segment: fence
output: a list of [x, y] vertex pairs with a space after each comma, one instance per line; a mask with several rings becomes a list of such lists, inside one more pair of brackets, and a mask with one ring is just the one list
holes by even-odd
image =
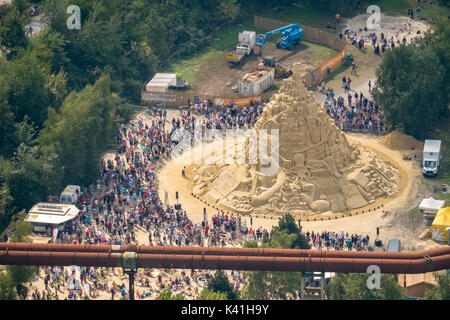
[[[314, 42], [333, 49], [339, 51], [339, 53], [323, 63], [317, 68], [307, 73], [303, 78], [305, 85], [309, 88], [311, 87], [327, 73], [327, 65], [332, 70], [341, 64], [347, 52], [348, 48], [346, 41], [338, 38], [334, 35], [316, 28], [307, 26], [300, 26], [303, 30], [303, 39], [312, 42]], [[285, 22], [273, 19], [254, 15], [254, 23], [256, 28], [264, 30], [274, 30], [290, 24], [290, 22]]]
[[364, 126], [356, 127], [355, 125], [347, 124], [343, 124], [342, 126], [338, 124], [336, 124], [342, 131], [346, 132], [359, 133], [377, 135], [383, 135], [387, 132], [385, 127], [375, 126], [370, 127]]

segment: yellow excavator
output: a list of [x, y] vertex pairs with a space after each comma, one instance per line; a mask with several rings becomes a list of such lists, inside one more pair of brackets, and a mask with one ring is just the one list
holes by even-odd
[[275, 62], [275, 57], [271, 56], [266, 56], [264, 57], [263, 58], [263, 62], [264, 66], [266, 66], [274, 68], [275, 78], [279, 79], [283, 79], [287, 78], [291, 76], [293, 72], [292, 71], [285, 68]]

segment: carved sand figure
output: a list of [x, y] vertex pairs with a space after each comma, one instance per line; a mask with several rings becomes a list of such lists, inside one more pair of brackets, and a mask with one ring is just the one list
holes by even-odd
[[[361, 145], [351, 145], [343, 133], [334, 123], [315, 100], [312, 93], [305, 88], [298, 76], [295, 74], [284, 82], [278, 93], [273, 96], [255, 126], [255, 130], [265, 129], [269, 133], [271, 129], [279, 129], [279, 160], [277, 173], [272, 175], [263, 174], [261, 160], [256, 164], [189, 164], [187, 171], [192, 172], [192, 180], [194, 184], [193, 193], [212, 204], [218, 205], [238, 213], [283, 214], [288, 212], [300, 216], [319, 214], [329, 214], [363, 207], [374, 202], [377, 197], [393, 197], [399, 190], [399, 173], [397, 169]], [[247, 160], [251, 141], [245, 138], [236, 141], [236, 145], [243, 144]], [[271, 142], [271, 135], [264, 139]]]

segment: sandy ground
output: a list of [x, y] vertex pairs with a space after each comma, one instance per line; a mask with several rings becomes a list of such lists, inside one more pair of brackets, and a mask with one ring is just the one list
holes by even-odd
[[[380, 38], [380, 33], [383, 32], [388, 41], [393, 35], [395, 41], [397, 40], [396, 36], [398, 33], [398, 40], [401, 40], [404, 34], [406, 36], [408, 45], [410, 42], [410, 38], [417, 36], [417, 30], [422, 33], [428, 29], [428, 25], [422, 21], [413, 20], [406, 16], [393, 17], [385, 15], [381, 13], [381, 20], [379, 29], [364, 31], [364, 27], [366, 27], [370, 14], [364, 14], [356, 16], [351, 19], [344, 20], [342, 31], [349, 29], [351, 33], [356, 32], [358, 36], [358, 40], [361, 35], [363, 36], [368, 40], [367, 36], [370, 34], [375, 32], [379, 40]], [[402, 27], [403, 32], [400, 31], [400, 27]]]
[[[337, 74], [330, 81], [326, 83], [326, 87], [334, 88], [336, 96], [344, 96], [344, 90], [341, 83], [343, 77], [350, 77], [352, 81], [350, 91], [359, 93], [363, 92], [367, 97], [368, 93], [368, 85], [369, 79], [374, 84], [376, 79], [376, 75], [375, 71], [377, 67], [382, 60], [383, 52], [380, 56], [373, 54], [373, 47], [368, 35], [375, 32], [379, 40], [382, 31], [388, 40], [393, 36], [396, 42], [396, 33], [400, 42], [404, 34], [407, 39], [407, 44], [410, 44], [410, 39], [422, 36], [425, 31], [429, 28], [429, 25], [421, 21], [412, 20], [405, 16], [393, 17], [381, 15], [381, 29], [370, 31], [362, 31], [367, 23], [368, 14], [364, 14], [353, 18], [344, 20], [342, 32], [347, 29], [350, 30], [350, 35], [356, 32], [359, 41], [360, 36], [364, 36], [365, 40], [365, 51], [359, 50], [357, 46], [351, 45], [351, 41], [348, 41], [349, 45], [349, 52], [353, 55], [355, 64], [357, 65], [356, 74], [351, 74], [351, 68], [347, 67]], [[324, 99], [324, 95], [316, 91], [316, 99], [322, 103]], [[418, 30], [422, 31], [420, 35], [415, 34]], [[401, 25], [404, 32], [399, 32]], [[410, 25], [405, 26], [405, 23]]]
[[[356, 143], [361, 143], [395, 165], [401, 172], [401, 190], [395, 198], [379, 200], [375, 205], [383, 204], [383, 208], [367, 213], [329, 221], [301, 221], [303, 231], [342, 231], [350, 233], [367, 234], [371, 237], [371, 241], [376, 238], [376, 228], [380, 227], [380, 239], [386, 244], [389, 239], [395, 238], [401, 240], [403, 250], [420, 250], [438, 246], [433, 240], [420, 241], [417, 237], [426, 227], [422, 224], [418, 226], [408, 222], [408, 212], [417, 206], [424, 194], [421, 178], [420, 165], [416, 162], [403, 160], [401, 151], [390, 149], [380, 142], [379, 138], [360, 134], [346, 134], [350, 141]], [[182, 165], [176, 164], [170, 161], [162, 162], [158, 170], [159, 192], [162, 199], [167, 190], [169, 204], [176, 204], [175, 191], [179, 192], [179, 202], [195, 224], [201, 222], [203, 218], [203, 207], [207, 208], [208, 219], [218, 211], [191, 196], [192, 184], [189, 180], [181, 176]], [[357, 91], [367, 93], [367, 82], [375, 79], [375, 68], [382, 59], [369, 52], [360, 52], [357, 48], [351, 47], [350, 51], [354, 55], [358, 70], [358, 76], [352, 75], [352, 88]], [[148, 276], [152, 290], [152, 295], [146, 299], [155, 299], [157, 283], [156, 273], [160, 272], [163, 277], [163, 281], [168, 281], [180, 276], [182, 270], [159, 270], [154, 269], [148, 270], [152, 275]], [[386, 36], [395, 35], [397, 28], [409, 19], [405, 17], [397, 18], [390, 20], [382, 17], [382, 27]], [[203, 89], [205, 93], [218, 89], [217, 83], [223, 83], [230, 87], [235, 85], [217, 75], [208, 75], [208, 80]], [[123, 275], [120, 268], [114, 270], [110, 270], [106, 280], [111, 288], [113, 282], [119, 285], [123, 283], [128, 284], [128, 277]], [[269, 230], [278, 223], [277, 219], [268, 219], [252, 217], [253, 228], [261, 226]], [[334, 88], [337, 95], [343, 94], [343, 90], [340, 86], [341, 77], [350, 75], [350, 70], [346, 69], [326, 85]], [[367, 17], [363, 15], [346, 22], [350, 29], [354, 28], [358, 32], [360, 25], [364, 26]], [[37, 288], [41, 293], [44, 289], [43, 270], [30, 287], [33, 291]], [[136, 235], [138, 244], [148, 244], [148, 234], [145, 230], [138, 228]], [[188, 292], [193, 292], [197, 286], [199, 292], [207, 281], [199, 281], [199, 285], [191, 281], [190, 291], [186, 288], [182, 289], [190, 300], [194, 295], [189, 296]], [[257, 63], [257, 59], [249, 59], [236, 74], [248, 72]], [[301, 51], [285, 58], [285, 63], [294, 65], [295, 61], [301, 61]], [[140, 285], [140, 274], [135, 283], [136, 294], [150, 289]], [[111, 299], [110, 293], [100, 291], [96, 299]], [[168, 110], [168, 120], [179, 117], [178, 111]], [[60, 299], [67, 297], [67, 289], [62, 287], [58, 294]], [[251, 225], [249, 215], [242, 218], [247, 227]], [[138, 117], [142, 117], [145, 122], [152, 120], [142, 112]], [[316, 97], [319, 102], [323, 101], [323, 95], [316, 93]], [[107, 153], [104, 158], [114, 157], [114, 153]], [[262, 55], [270, 55], [271, 51], [265, 51]], [[119, 299], [121, 294], [117, 293], [114, 299]], [[284, 50], [277, 50], [281, 54], [285, 54]], [[188, 275], [191, 270], [184, 270]]]
[[[400, 193], [394, 198], [384, 198], [366, 207], [351, 211], [353, 217], [340, 218], [336, 220], [318, 221], [301, 221], [304, 231], [342, 231], [360, 234], [368, 234], [372, 239], [376, 239], [376, 228], [381, 227], [380, 239], [385, 243], [392, 238], [399, 238], [403, 243], [405, 249], [418, 249], [436, 246], [435, 241], [421, 241], [416, 238], [424, 229], [416, 228], [415, 232], [406, 226], [395, 225], [394, 221], [400, 215], [415, 207], [420, 200], [416, 195], [420, 184], [421, 174], [420, 167], [417, 162], [403, 160], [403, 152], [396, 150], [392, 150], [380, 143], [379, 138], [360, 134], [345, 134], [352, 143], [360, 143], [367, 147], [395, 165], [400, 170], [401, 176]], [[169, 161], [164, 165], [159, 173], [160, 180], [159, 189], [161, 195], [168, 191], [168, 204], [176, 204], [175, 192], [179, 191], [179, 201], [184, 209], [189, 213], [192, 220], [197, 223], [203, 221], [203, 208], [206, 208], [208, 219], [218, 211], [191, 195], [193, 184], [190, 180], [182, 177], [181, 172], [183, 165]], [[252, 216], [253, 227], [263, 226], [269, 230], [278, 223], [277, 219], [268, 219]], [[243, 220], [250, 226], [250, 216], [244, 216]], [[379, 207], [382, 203], [383, 207], [378, 210], [373, 211], [373, 207]], [[372, 213], [366, 213], [370, 207]], [[365, 209], [365, 214], [360, 213]]]
[[[150, 290], [151, 295], [142, 299], [151, 300], [156, 298], [160, 291], [157, 280], [157, 275], [161, 274], [162, 278], [162, 282], [166, 284], [166, 288], [170, 282], [176, 278], [181, 279], [181, 272], [184, 271], [186, 275], [190, 275], [191, 270], [185, 269], [138, 269], [138, 273], [136, 274], [135, 289], [136, 294], [135, 299], [140, 299], [138, 295]], [[198, 271], [200, 277], [197, 283], [191, 277], [191, 282], [189, 286], [186, 285], [177, 291], [173, 290], [173, 294], [182, 293], [186, 299], [194, 299], [202, 290], [207, 284], [205, 275], [207, 270]], [[124, 275], [121, 268], [103, 268], [107, 273], [104, 279], [98, 283], [107, 283], [110, 289], [115, 282], [118, 285], [124, 284], [128, 289], [128, 276]], [[44, 280], [45, 274], [42, 267], [40, 273], [31, 283], [28, 287], [30, 288], [29, 299], [31, 299], [31, 293], [37, 289], [41, 294], [45, 290]], [[136, 237], [136, 244], [149, 244], [148, 239], [148, 232], [137, 224], [135, 233]], [[99, 290], [95, 296], [90, 296], [89, 299], [100, 300], [110, 300], [111, 296], [110, 292]], [[65, 283], [61, 284], [60, 289], [58, 292], [58, 298], [63, 299], [67, 297], [69, 292]], [[137, 115], [135, 119], [142, 119], [144, 123], [151, 124], [151, 121], [155, 119], [148, 116], [144, 111]], [[173, 117], [177, 118], [179, 115], [179, 110], [168, 110], [167, 120], [170, 121]], [[104, 154], [104, 160], [113, 159], [117, 155], [112, 151]], [[141, 280], [149, 279], [150, 287], [146, 287], [144, 283], [141, 283]], [[115, 300], [120, 299], [120, 292], [116, 291]], [[56, 291], [55, 287], [50, 287], [51, 291], [54, 295]], [[93, 288], [93, 283], [88, 280], [89, 285]], [[152, 233], [154, 229], [152, 226], [150, 230]], [[171, 123], [167, 125], [171, 129]], [[228, 270], [227, 274], [232, 274]], [[200, 115], [196, 117], [202, 118]], [[148, 273], [147, 277], [144, 273]], [[191, 211], [188, 210], [189, 215]]]
[[27, 24], [25, 28], [27, 31], [30, 25], [32, 28], [32, 35], [35, 35], [42, 31], [44, 27], [44, 25], [41, 21], [42, 15], [41, 13], [39, 16], [35, 16], [30, 18], [30, 22], [28, 25]]

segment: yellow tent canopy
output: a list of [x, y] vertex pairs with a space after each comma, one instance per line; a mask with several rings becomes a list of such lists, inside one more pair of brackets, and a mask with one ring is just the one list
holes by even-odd
[[436, 240], [437, 241], [448, 241], [448, 231], [444, 230], [448, 227], [450, 227], [450, 207], [445, 207], [447, 208], [443, 208], [439, 209], [432, 224], [432, 239]]

